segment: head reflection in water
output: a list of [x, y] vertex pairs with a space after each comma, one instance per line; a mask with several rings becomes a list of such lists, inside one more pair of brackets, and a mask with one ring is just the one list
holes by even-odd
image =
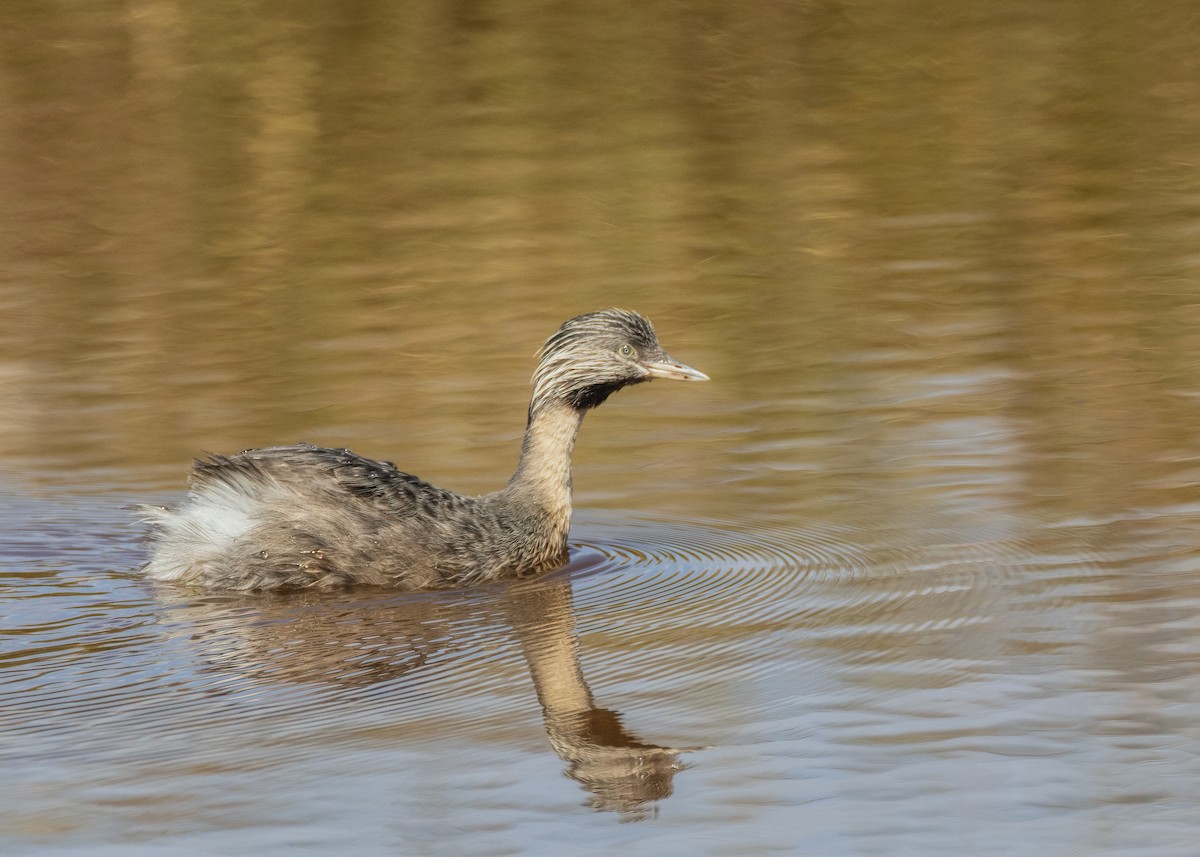
[[[672, 749], [642, 742], [625, 730], [616, 712], [596, 706], [581, 669], [569, 582], [540, 580], [506, 586], [492, 598], [382, 594], [332, 596], [248, 597], [230, 594], [191, 597], [179, 590], [163, 591], [189, 625], [188, 633], [211, 669], [234, 673], [255, 682], [323, 685], [340, 691], [394, 681], [397, 692], [388, 699], [406, 700], [409, 681], [423, 684], [434, 667], [450, 671], [466, 667], [473, 645], [447, 658], [446, 652], [464, 648], [460, 639], [479, 640], [479, 624], [509, 626], [519, 642], [539, 701], [550, 746], [566, 764], [566, 774], [590, 793], [586, 804], [596, 810], [621, 813], [624, 820], [635, 821], [652, 816], [655, 802], [672, 794], [674, 774], [683, 768], [679, 755], [692, 748]], [[504, 635], [502, 628], [488, 627], [486, 636]]]
[[684, 767], [679, 757], [681, 751], [639, 742], [624, 730], [618, 713], [607, 709], [594, 708], [573, 715], [546, 717], [546, 726], [551, 745], [558, 756], [569, 764], [567, 774], [593, 794], [587, 804], [598, 811], [615, 811], [625, 814], [630, 821], [649, 816], [653, 803], [672, 794], [674, 774]]

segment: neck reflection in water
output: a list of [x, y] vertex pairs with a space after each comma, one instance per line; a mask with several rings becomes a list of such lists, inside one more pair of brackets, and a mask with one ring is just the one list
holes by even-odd
[[690, 748], [669, 748], [642, 743], [624, 729], [617, 712], [597, 707], [581, 670], [570, 585], [566, 582], [542, 581], [513, 586], [506, 592], [505, 605], [509, 620], [519, 636], [543, 712], [547, 733], [555, 753], [568, 764], [567, 774], [593, 794], [588, 804], [597, 810], [622, 812], [631, 820], [647, 815], [653, 802], [671, 795], [673, 774], [683, 767], [678, 755]]
[[191, 595], [164, 587], [158, 595], [173, 608], [203, 657], [205, 668], [260, 682], [319, 685], [344, 690], [395, 682], [421, 681], [426, 670], [453, 667], [476, 650], [477, 634], [495, 635], [500, 624], [515, 633], [533, 682], [551, 748], [567, 765], [566, 774], [590, 793], [586, 804], [596, 810], [620, 813], [629, 822], [653, 816], [656, 802], [672, 794], [674, 774], [685, 767], [679, 755], [698, 748], [671, 748], [641, 742], [624, 728], [619, 713], [597, 706], [582, 671], [570, 582], [559, 579], [520, 582], [474, 593], [411, 595], [373, 592], [339, 595], [298, 594], [248, 597], [236, 594]]

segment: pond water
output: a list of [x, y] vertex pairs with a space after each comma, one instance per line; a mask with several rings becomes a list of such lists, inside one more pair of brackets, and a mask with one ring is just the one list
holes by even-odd
[[[16, 5], [0, 23], [0, 581], [0, 852], [32, 855], [447, 854], [1194, 855], [1200, 831], [1200, 32], [1193, 3], [948, 3], [418, 4], [101, 2]], [[127, 505], [179, 501], [193, 455], [300, 441], [356, 449], [468, 494], [496, 489], [515, 466], [535, 349], [567, 316], [622, 305], [650, 316], [670, 354], [712, 375], [710, 385], [647, 384], [620, 393], [586, 419], [576, 455], [571, 563], [538, 581], [438, 593], [233, 596], [151, 584], [137, 573], [146, 552]]]

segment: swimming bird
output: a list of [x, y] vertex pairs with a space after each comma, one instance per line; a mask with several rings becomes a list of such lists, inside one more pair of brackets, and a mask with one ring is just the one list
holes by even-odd
[[344, 449], [323, 448], [306, 444], [248, 450], [231, 456], [210, 455], [195, 462], [188, 495], [179, 507], [138, 506], [151, 531], [151, 555], [143, 571], [151, 578], [214, 589], [248, 591], [299, 589], [335, 590], [362, 583], [405, 589], [444, 588], [533, 575], [564, 564], [572, 509], [571, 455], [584, 415], [622, 387], [656, 379], [704, 381], [708, 376], [667, 356], [647, 318], [629, 310], [611, 309], [578, 316], [563, 323], [539, 351], [518, 467], [504, 488], [482, 496], [464, 496], [429, 484], [387, 462], [368, 459]]

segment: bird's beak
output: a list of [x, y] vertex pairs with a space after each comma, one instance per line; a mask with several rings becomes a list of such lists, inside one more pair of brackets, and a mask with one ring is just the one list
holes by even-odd
[[693, 368], [666, 357], [661, 361], [648, 361], [641, 364], [650, 377], [668, 379], [688, 381], [709, 381], [709, 376]]

